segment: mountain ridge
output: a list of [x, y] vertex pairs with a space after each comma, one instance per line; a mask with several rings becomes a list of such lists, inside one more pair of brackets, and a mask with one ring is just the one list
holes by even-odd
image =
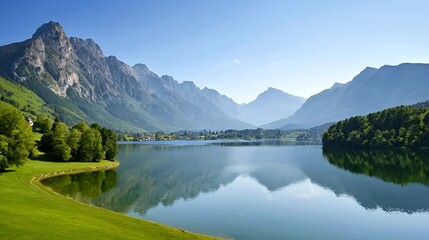
[[[21, 42], [0, 46], [0, 74], [29, 88], [35, 92], [54, 108], [57, 113], [68, 123], [73, 123], [78, 121], [99, 122], [109, 127], [121, 130], [143, 131], [174, 130], [218, 129], [235, 128], [240, 129], [253, 126], [238, 120], [230, 118], [212, 104], [208, 109], [184, 98], [185, 94], [192, 95], [192, 84], [182, 82], [181, 96], [170, 96], [185, 106], [180, 106], [174, 101], [167, 102], [144, 87], [142, 83], [145, 79], [158, 77], [144, 65], [137, 65], [133, 68], [113, 56], [105, 56], [100, 46], [91, 39], [84, 39], [73, 37], [68, 37], [60, 24], [51, 21], [39, 27], [30, 39]], [[175, 81], [170, 81], [173, 86]], [[145, 76], [143, 73], [146, 67]]]
[[266, 128], [276, 128], [287, 129], [292, 126], [297, 127], [297, 126], [306, 128], [322, 124], [328, 122], [334, 122], [355, 116], [362, 115], [401, 105], [408, 105], [429, 100], [429, 81], [426, 80], [429, 75], [429, 64], [419, 63], [403, 63], [395, 66], [385, 65], [378, 69], [367, 67], [350, 81], [342, 85], [334, 84], [332, 87], [310, 97], [296, 113], [288, 118], [279, 120], [262, 126]]
[[269, 88], [257, 96], [255, 100], [241, 106], [241, 115], [243, 120], [259, 126], [273, 121], [279, 119], [290, 116], [302, 106], [307, 99], [290, 94], [278, 89], [269, 86]]

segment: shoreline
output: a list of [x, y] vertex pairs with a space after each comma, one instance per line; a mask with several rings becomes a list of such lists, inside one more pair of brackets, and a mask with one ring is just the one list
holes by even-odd
[[104, 160], [96, 163], [76, 162], [67, 162], [63, 163], [29, 160], [24, 166], [11, 169], [12, 171], [0, 174], [0, 187], [4, 192], [0, 197], [0, 216], [2, 214], [0, 234], [3, 239], [20, 239], [24, 238], [41, 239], [75, 239], [79, 238], [88, 239], [112, 238], [117, 239], [219, 239], [212, 236], [208, 236], [137, 218], [103, 208], [86, 204], [66, 197], [43, 185], [40, 180], [56, 176], [113, 169], [120, 165], [119, 161], [112, 162]]
[[[81, 173], [86, 172], [93, 172], [97, 171], [106, 170], [116, 169], [120, 164], [120, 162], [116, 161], [114, 161], [112, 165], [98, 166], [94, 166], [78, 169], [68, 169], [55, 172], [50, 172], [39, 174], [33, 177], [30, 181], [31, 184], [36, 185], [40, 185], [44, 187], [49, 190], [50, 190], [50, 189], [45, 186], [41, 183], [42, 180], [53, 177], [64, 175], [69, 175]], [[52, 192], [56, 193], [56, 192], [51, 190]]]

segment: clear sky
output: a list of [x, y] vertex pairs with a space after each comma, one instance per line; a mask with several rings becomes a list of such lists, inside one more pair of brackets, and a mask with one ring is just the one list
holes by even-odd
[[360, 1], [351, 0], [327, 1], [247, 0], [191, 0], [115, 1], [111, 0], [97, 1], [76, 0], [70, 1], [40, 1], [2, 0], [0, 19], [0, 45], [30, 38], [38, 26], [50, 20], [60, 22], [69, 36], [94, 39], [101, 47], [106, 55], [114, 55], [128, 64], [143, 63], [159, 75], [170, 75], [180, 82], [188, 80], [196, 82], [196, 86], [213, 88], [241, 103], [251, 101], [260, 93], [269, 87], [274, 87], [295, 95], [308, 97], [330, 87], [336, 82], [347, 82], [367, 66], [380, 67], [385, 64], [394, 65], [405, 62], [429, 62], [429, 1], [398, 0], [385, 0]]

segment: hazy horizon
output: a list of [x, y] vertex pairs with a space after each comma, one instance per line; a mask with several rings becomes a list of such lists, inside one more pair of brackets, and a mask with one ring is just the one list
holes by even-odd
[[59, 22], [64, 28], [68, 36], [92, 39], [100, 45], [106, 55], [114, 55], [128, 64], [144, 63], [158, 75], [170, 75], [180, 82], [193, 81], [198, 87], [215, 89], [240, 103], [249, 103], [270, 86], [294, 95], [306, 98], [332, 86], [336, 82], [344, 83], [349, 81], [367, 66], [378, 68], [384, 65], [395, 65], [406, 62], [429, 63], [429, 50], [426, 46], [429, 33], [423, 31], [429, 22], [429, 1], [345, 1], [311, 2], [275, 1], [239, 1], [185, 1], [181, 2], [159, 1], [128, 1], [120, 2], [110, 1], [96, 2], [74, 1], [70, 3], [50, 1], [30, 4], [25, 1], [11, 1], [3, 3], [5, 10], [1, 17], [0, 28], [4, 34], [0, 40], [1, 45], [28, 39], [40, 25], [51, 20]]

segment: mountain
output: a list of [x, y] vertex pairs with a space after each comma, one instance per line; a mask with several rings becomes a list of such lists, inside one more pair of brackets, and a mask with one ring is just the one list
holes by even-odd
[[126, 131], [190, 130], [207, 129], [222, 129], [233, 128], [238, 129], [247, 128], [252, 126], [228, 116], [214, 104], [206, 98], [192, 82], [179, 83], [168, 76], [159, 77], [142, 64], [132, 67], [119, 60], [114, 56], [105, 56], [102, 50], [93, 40], [68, 37], [60, 24], [52, 21], [39, 27], [30, 39], [18, 43], [14, 43], [0, 47], [0, 75], [24, 85], [41, 97], [60, 117], [64, 121], [70, 124], [80, 121], [93, 122], [98, 122], [110, 128]]
[[378, 69], [367, 67], [349, 82], [345, 84], [334, 84], [334, 86], [315, 95], [309, 98], [297, 112], [288, 118], [277, 121], [263, 126], [265, 128], [281, 128], [285, 129], [298, 127], [307, 128], [329, 122], [334, 122], [354, 116], [362, 115], [401, 105], [408, 105], [429, 100], [429, 64], [419, 64], [405, 63], [395, 66], [384, 66]]
[[246, 104], [239, 105], [230, 98], [217, 92], [216, 90], [205, 88], [202, 91], [205, 97], [213, 103], [226, 114], [230, 117], [236, 119], [258, 126], [264, 124], [292, 115], [295, 111], [299, 109], [306, 100], [305, 98], [295, 96], [271, 87], [262, 93], [254, 100]]
[[230, 117], [236, 119], [243, 120], [241, 121], [248, 122], [241, 118], [242, 117], [240, 112], [241, 106], [234, 101], [230, 98], [225, 95], [222, 95], [217, 91], [213, 89], [205, 88], [203, 89], [202, 90], [202, 94], [214, 104], [221, 110]]
[[[137, 64], [133, 66], [139, 81], [146, 90], [162, 98], [164, 102], [171, 106], [182, 111], [186, 116], [203, 117], [198, 113], [205, 112], [210, 114], [212, 119], [219, 119], [224, 122], [229, 122], [228, 128], [252, 128], [255, 126], [236, 120], [238, 119], [234, 114], [230, 115], [227, 108], [216, 102], [219, 97], [223, 100], [228, 99], [231, 105], [238, 105], [231, 99], [219, 93], [215, 90], [206, 88], [202, 89], [198, 88], [192, 81], [185, 81], [180, 83], [171, 76], [165, 75], [160, 77], [148, 69], [146, 65], [142, 64]], [[213, 129], [215, 125], [204, 128]], [[218, 127], [220, 130], [222, 127]], [[231, 112], [235, 110], [234, 108]]]
[[289, 94], [277, 89], [270, 87], [265, 91], [258, 96], [255, 100], [249, 103], [242, 106], [241, 111], [242, 120], [258, 126], [264, 124], [283, 118], [291, 116], [296, 111], [303, 105], [306, 99]]
[[32, 91], [17, 83], [12, 82], [0, 77], [0, 101], [9, 103], [24, 113], [25, 115], [34, 119], [39, 115], [44, 114], [53, 117], [53, 110], [47, 106], [45, 101], [38, 96]]

